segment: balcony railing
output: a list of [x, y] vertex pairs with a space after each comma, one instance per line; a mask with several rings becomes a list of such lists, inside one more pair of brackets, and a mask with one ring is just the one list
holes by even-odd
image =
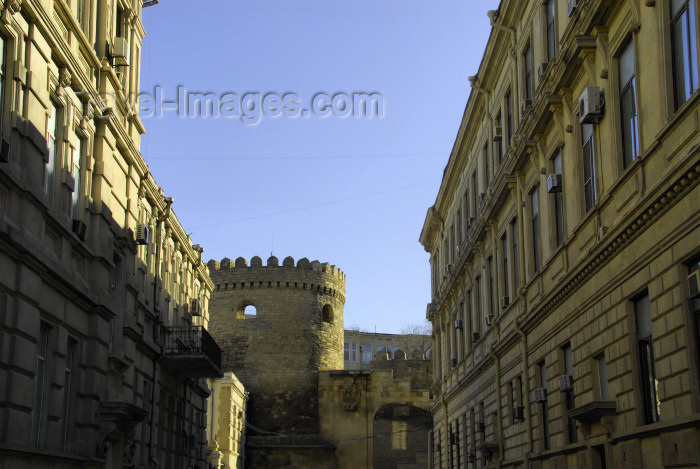
[[190, 378], [212, 378], [224, 376], [221, 369], [222, 359], [222, 354], [221, 350], [215, 341], [203, 326], [161, 326], [160, 337], [163, 348], [163, 354], [162, 362], [163, 366], [179, 376]]

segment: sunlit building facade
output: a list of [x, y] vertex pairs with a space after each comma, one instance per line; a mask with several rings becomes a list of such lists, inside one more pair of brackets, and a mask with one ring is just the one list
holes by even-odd
[[434, 393], [431, 459], [434, 468], [510, 467], [515, 468], [638, 468], [693, 467], [700, 464], [698, 452], [700, 419], [700, 301], [698, 297], [700, 246], [700, 137], [698, 133], [698, 6], [696, 1], [502, 0], [498, 10], [488, 14], [493, 27], [479, 68], [470, 79], [472, 89], [434, 206], [429, 209], [420, 239], [431, 257], [432, 295], [427, 314], [433, 325]]

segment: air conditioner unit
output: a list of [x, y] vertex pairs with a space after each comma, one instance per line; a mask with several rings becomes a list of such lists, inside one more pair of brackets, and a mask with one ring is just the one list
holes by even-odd
[[128, 65], [129, 57], [129, 45], [125, 37], [115, 37], [113, 41], [112, 52], [112, 56], [115, 60], [114, 65], [120, 66], [124, 66]]
[[545, 388], [536, 388], [534, 391], [535, 398], [535, 402], [546, 402], [547, 400], [547, 389]]
[[501, 141], [503, 136], [502, 126], [495, 126], [494, 129], [494, 133], [493, 140], [496, 141]]
[[542, 77], [546, 71], [548, 66], [548, 62], [544, 62], [539, 65], [537, 71], [538, 81], [542, 81]]
[[74, 219], [72, 223], [72, 230], [81, 240], [85, 240], [87, 226], [86, 225], [83, 221], [78, 219]]
[[485, 321], [487, 326], [492, 326], [494, 318], [494, 315], [492, 314], [487, 314], [485, 317]]
[[201, 314], [201, 304], [199, 299], [192, 299], [191, 302], [190, 311], [189, 311], [192, 316], [200, 316]]
[[2, 138], [4, 139], [0, 139], [0, 163], [9, 163], [10, 153], [10, 147], [9, 143], [6, 139]]
[[62, 180], [63, 184], [67, 186], [67, 187], [72, 193], [75, 189], [75, 180], [73, 176], [73, 175], [69, 169], [64, 169], [63, 174]]
[[475, 431], [478, 432], [485, 432], [485, 423], [483, 422], [476, 422], [475, 427]]
[[456, 367], [457, 366], [457, 362], [458, 362], [456, 358], [452, 358], [451, 363], [452, 363], [452, 367]]
[[576, 9], [578, 5], [578, 0], [568, 0], [568, 17], [571, 17]]
[[468, 219], [468, 223], [470, 226], [475, 222], [475, 218], [473, 217], [469, 217]]
[[454, 321], [454, 325], [455, 329], [463, 329], [463, 320], [459, 319], [457, 319]]
[[532, 104], [532, 100], [530, 99], [524, 99], [521, 104], [521, 115], [525, 114], [531, 106]]
[[477, 342], [480, 338], [480, 333], [478, 332], [473, 332], [472, 335], [472, 340], [473, 342]]
[[549, 193], [562, 192], [562, 182], [560, 174], [549, 174], [547, 178], [547, 188]]
[[458, 255], [460, 254], [460, 250], [461, 246], [457, 246], [456, 249], [456, 254]]
[[480, 193], [479, 198], [479, 203], [482, 205], [486, 197], [486, 194], [484, 193]]
[[507, 308], [510, 304], [509, 298], [508, 296], [505, 296], [501, 297], [501, 308], [503, 309]]
[[453, 266], [452, 264], [447, 264], [447, 268], [448, 272], [452, 272]]
[[135, 236], [135, 240], [138, 245], [147, 245], [149, 238], [149, 230], [147, 225], [143, 224], [137, 224]]
[[700, 269], [688, 275], [688, 286], [691, 297], [695, 298], [700, 296]]
[[513, 408], [513, 419], [518, 420], [523, 420], [525, 419], [524, 412], [524, 407], [520, 406], [516, 406], [514, 407]]
[[585, 88], [579, 99], [579, 119], [580, 123], [597, 123], [600, 117], [602, 117], [602, 106], [601, 91], [599, 87], [591, 86]]
[[560, 391], [564, 392], [573, 390], [573, 376], [569, 375], [562, 375], [559, 377], [559, 381]]

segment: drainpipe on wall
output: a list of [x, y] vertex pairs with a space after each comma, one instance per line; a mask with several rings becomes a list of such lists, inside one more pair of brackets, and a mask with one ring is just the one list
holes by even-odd
[[497, 439], [498, 437], [499, 453], [499, 468], [501, 462], [504, 458], [504, 450], [502, 428], [502, 421], [503, 413], [501, 395], [501, 383], [500, 362], [499, 357], [495, 354], [493, 344], [490, 351], [489, 349], [489, 356], [494, 360], [496, 368], [496, 388], [497, 410], [497, 420], [498, 424], [496, 429], [498, 432]]
[[[156, 322], [154, 325], [154, 339], [157, 339], [161, 323], [160, 310], [160, 303], [158, 300], [158, 285], [160, 276], [161, 252], [162, 224], [170, 215], [173, 199], [169, 197], [163, 199], [166, 205], [165, 212], [159, 212], [156, 223], [156, 259], [154, 269], [153, 304], [154, 312], [156, 316]], [[158, 416], [157, 408], [159, 392], [159, 376], [160, 372], [159, 361], [163, 354], [161, 349], [160, 353], [154, 358], [153, 373], [153, 383], [152, 402], [150, 426], [149, 462], [157, 469], [161, 466], [155, 455], [155, 440], [157, 436], [156, 424]]]
[[527, 335], [522, 329], [521, 327], [516, 327], [516, 331], [520, 337], [521, 341], [522, 372], [523, 394], [523, 402], [525, 414], [525, 419], [527, 423], [527, 448], [525, 454], [525, 465], [527, 466], [530, 455], [533, 450], [533, 444], [532, 425], [530, 407], [530, 399], [529, 380], [527, 379], [529, 366], [528, 365]]

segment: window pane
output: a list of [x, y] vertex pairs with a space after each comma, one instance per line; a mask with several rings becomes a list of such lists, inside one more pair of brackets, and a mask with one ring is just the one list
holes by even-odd
[[624, 88], [629, 81], [633, 78], [635, 72], [634, 61], [634, 51], [633, 44], [631, 41], [624, 50], [620, 56], [619, 60], [620, 76], [620, 87]]
[[635, 307], [637, 327], [638, 336], [641, 338], [650, 337], [652, 333], [651, 305], [650, 304], [649, 296], [647, 294], [635, 301]]

